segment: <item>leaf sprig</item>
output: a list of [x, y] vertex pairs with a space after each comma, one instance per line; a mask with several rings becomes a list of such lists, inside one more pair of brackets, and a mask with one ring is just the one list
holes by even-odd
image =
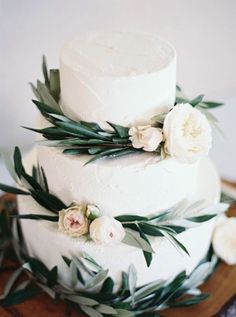
[[[31, 175], [26, 171], [23, 165], [22, 160], [20, 149], [17, 146], [14, 151], [13, 159], [13, 166], [10, 166], [11, 172], [15, 174], [14, 178], [18, 185], [18, 187], [9, 186], [4, 184], [0, 183], [0, 190], [10, 193], [18, 195], [30, 195], [37, 203], [51, 212], [57, 215], [59, 211], [67, 207], [65, 203], [58, 197], [49, 191], [49, 187], [45, 173], [42, 167], [38, 165], [37, 166], [33, 166]], [[12, 164], [12, 163], [9, 159], [8, 166]]]
[[224, 203], [219, 203], [207, 208], [204, 207], [204, 201], [198, 201], [188, 206], [183, 200], [182, 202], [168, 210], [147, 216], [146, 217], [134, 215], [123, 215], [115, 217], [116, 220], [120, 221], [125, 229], [126, 233], [125, 239], [122, 241], [129, 245], [141, 248], [143, 251], [147, 266], [150, 266], [152, 259], [152, 255], [154, 252], [149, 237], [165, 237], [176, 249], [189, 255], [188, 251], [184, 245], [175, 237], [188, 229], [207, 221], [224, 212], [229, 208], [229, 205]]
[[181, 88], [177, 85], [176, 96], [176, 104], [179, 103], [189, 103], [193, 107], [199, 110], [204, 114], [215, 129], [222, 133], [222, 132], [218, 125], [218, 119], [208, 110], [211, 110], [220, 107], [224, 105], [225, 104], [221, 102], [209, 101], [205, 101], [204, 99], [204, 95], [200, 95], [191, 100], [186, 97], [183, 93]]

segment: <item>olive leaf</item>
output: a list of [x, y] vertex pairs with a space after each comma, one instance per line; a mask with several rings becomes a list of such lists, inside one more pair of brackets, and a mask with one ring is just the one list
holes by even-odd
[[77, 303], [81, 305], [90, 306], [95, 306], [99, 304], [96, 300], [86, 297], [82, 296], [71, 295], [67, 296], [67, 299], [73, 302]]
[[52, 222], [58, 222], [59, 218], [58, 216], [53, 216], [38, 214], [17, 214], [19, 215], [14, 215], [13, 217], [18, 219], [22, 219], [37, 220], [44, 220]]
[[128, 272], [128, 283], [131, 296], [132, 301], [132, 305], [134, 305], [135, 301], [135, 293], [137, 281], [137, 273], [135, 268], [134, 265], [130, 265]]
[[106, 279], [108, 272], [108, 270], [103, 270], [101, 269], [97, 274], [92, 277], [85, 283], [85, 287], [87, 288], [91, 288], [94, 287], [99, 284]]
[[145, 251], [150, 253], [154, 253], [154, 252], [150, 244], [146, 242], [143, 238], [141, 238], [140, 234], [139, 234], [133, 230], [126, 228], [125, 230], [126, 234], [122, 242], [131, 246], [139, 248]]
[[30, 195], [30, 193], [26, 191], [22, 190], [21, 189], [10, 186], [0, 183], [0, 190], [4, 191], [5, 192], [14, 194], [19, 195]]
[[12, 274], [7, 283], [5, 286], [4, 290], [2, 295], [0, 295], [0, 300], [5, 299], [6, 297], [10, 292], [17, 279], [18, 279], [21, 274], [23, 270], [21, 267], [19, 268]]

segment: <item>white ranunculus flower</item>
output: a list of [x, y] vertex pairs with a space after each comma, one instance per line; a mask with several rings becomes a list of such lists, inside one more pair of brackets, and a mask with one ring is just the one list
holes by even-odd
[[83, 206], [78, 204], [72, 203], [74, 204], [70, 207], [59, 212], [59, 220], [58, 224], [59, 228], [59, 231], [70, 236], [77, 237], [81, 236], [87, 233], [88, 233], [89, 227], [89, 222], [86, 216], [85, 217], [85, 212]]
[[229, 265], [236, 265], [236, 217], [226, 217], [221, 219], [216, 226], [213, 236], [213, 247], [216, 254], [225, 262]]
[[211, 128], [206, 116], [196, 109], [189, 104], [177, 104], [167, 115], [164, 121], [163, 129], [165, 140], [165, 149], [169, 155], [175, 158], [179, 161], [185, 163], [194, 163], [202, 157], [207, 155], [212, 144], [212, 139]]
[[155, 151], [163, 140], [163, 135], [161, 129], [153, 127], [149, 125], [145, 126], [130, 127], [129, 132], [130, 139], [134, 148], [142, 148], [146, 151], [151, 152]]
[[98, 207], [94, 205], [89, 205], [91, 204], [87, 205], [86, 210], [86, 217], [91, 220], [93, 220], [99, 217], [100, 213], [100, 211]]
[[93, 241], [98, 244], [113, 244], [118, 243], [122, 241], [125, 235], [125, 231], [121, 223], [112, 217], [108, 216], [102, 216], [100, 217], [95, 219], [91, 224], [89, 230], [90, 236]]

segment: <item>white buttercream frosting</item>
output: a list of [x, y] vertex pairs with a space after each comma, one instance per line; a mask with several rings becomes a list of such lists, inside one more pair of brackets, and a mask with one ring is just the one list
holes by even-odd
[[125, 213], [146, 214], [157, 212], [163, 209], [168, 208], [186, 198], [195, 188], [198, 167], [198, 163], [194, 164], [182, 164], [171, 158], [160, 161], [157, 155], [143, 153], [136, 155], [130, 155], [122, 158], [111, 160], [107, 159], [84, 165], [91, 157], [87, 155], [74, 156], [64, 155], [61, 153], [61, 149], [51, 147], [39, 146], [37, 147], [39, 163], [45, 170], [51, 190], [68, 203], [74, 200], [84, 203], [90, 203], [98, 206], [102, 213], [112, 216]]
[[176, 60], [175, 51], [172, 46], [154, 35], [143, 33], [115, 32], [106, 32], [102, 33], [88, 34], [74, 39], [65, 44], [61, 52], [60, 61], [61, 87], [62, 107], [64, 112], [70, 117], [74, 119], [82, 119], [88, 121], [93, 121], [103, 124], [108, 121], [125, 125], [149, 120], [154, 115], [173, 106], [175, 97], [176, 73]]
[[125, 32], [111, 31], [113, 32], [92, 33], [88, 33], [75, 38], [66, 43], [61, 52], [61, 59], [66, 63], [74, 66], [75, 70], [80, 70], [95, 75], [111, 77], [124, 77], [152, 73], [162, 70], [170, 63], [175, 56], [175, 52], [172, 46], [163, 40], [154, 35], [146, 33]]

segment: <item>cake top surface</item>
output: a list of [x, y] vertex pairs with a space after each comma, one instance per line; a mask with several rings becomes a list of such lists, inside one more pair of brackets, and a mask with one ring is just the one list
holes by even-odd
[[169, 43], [152, 34], [144, 33], [121, 32], [111, 31], [110, 32], [90, 33], [76, 37], [64, 45], [61, 52], [61, 62], [65, 63], [74, 69], [95, 75], [117, 77], [132, 76], [150, 73], [155, 73], [168, 66], [171, 61], [175, 58], [175, 50]]

